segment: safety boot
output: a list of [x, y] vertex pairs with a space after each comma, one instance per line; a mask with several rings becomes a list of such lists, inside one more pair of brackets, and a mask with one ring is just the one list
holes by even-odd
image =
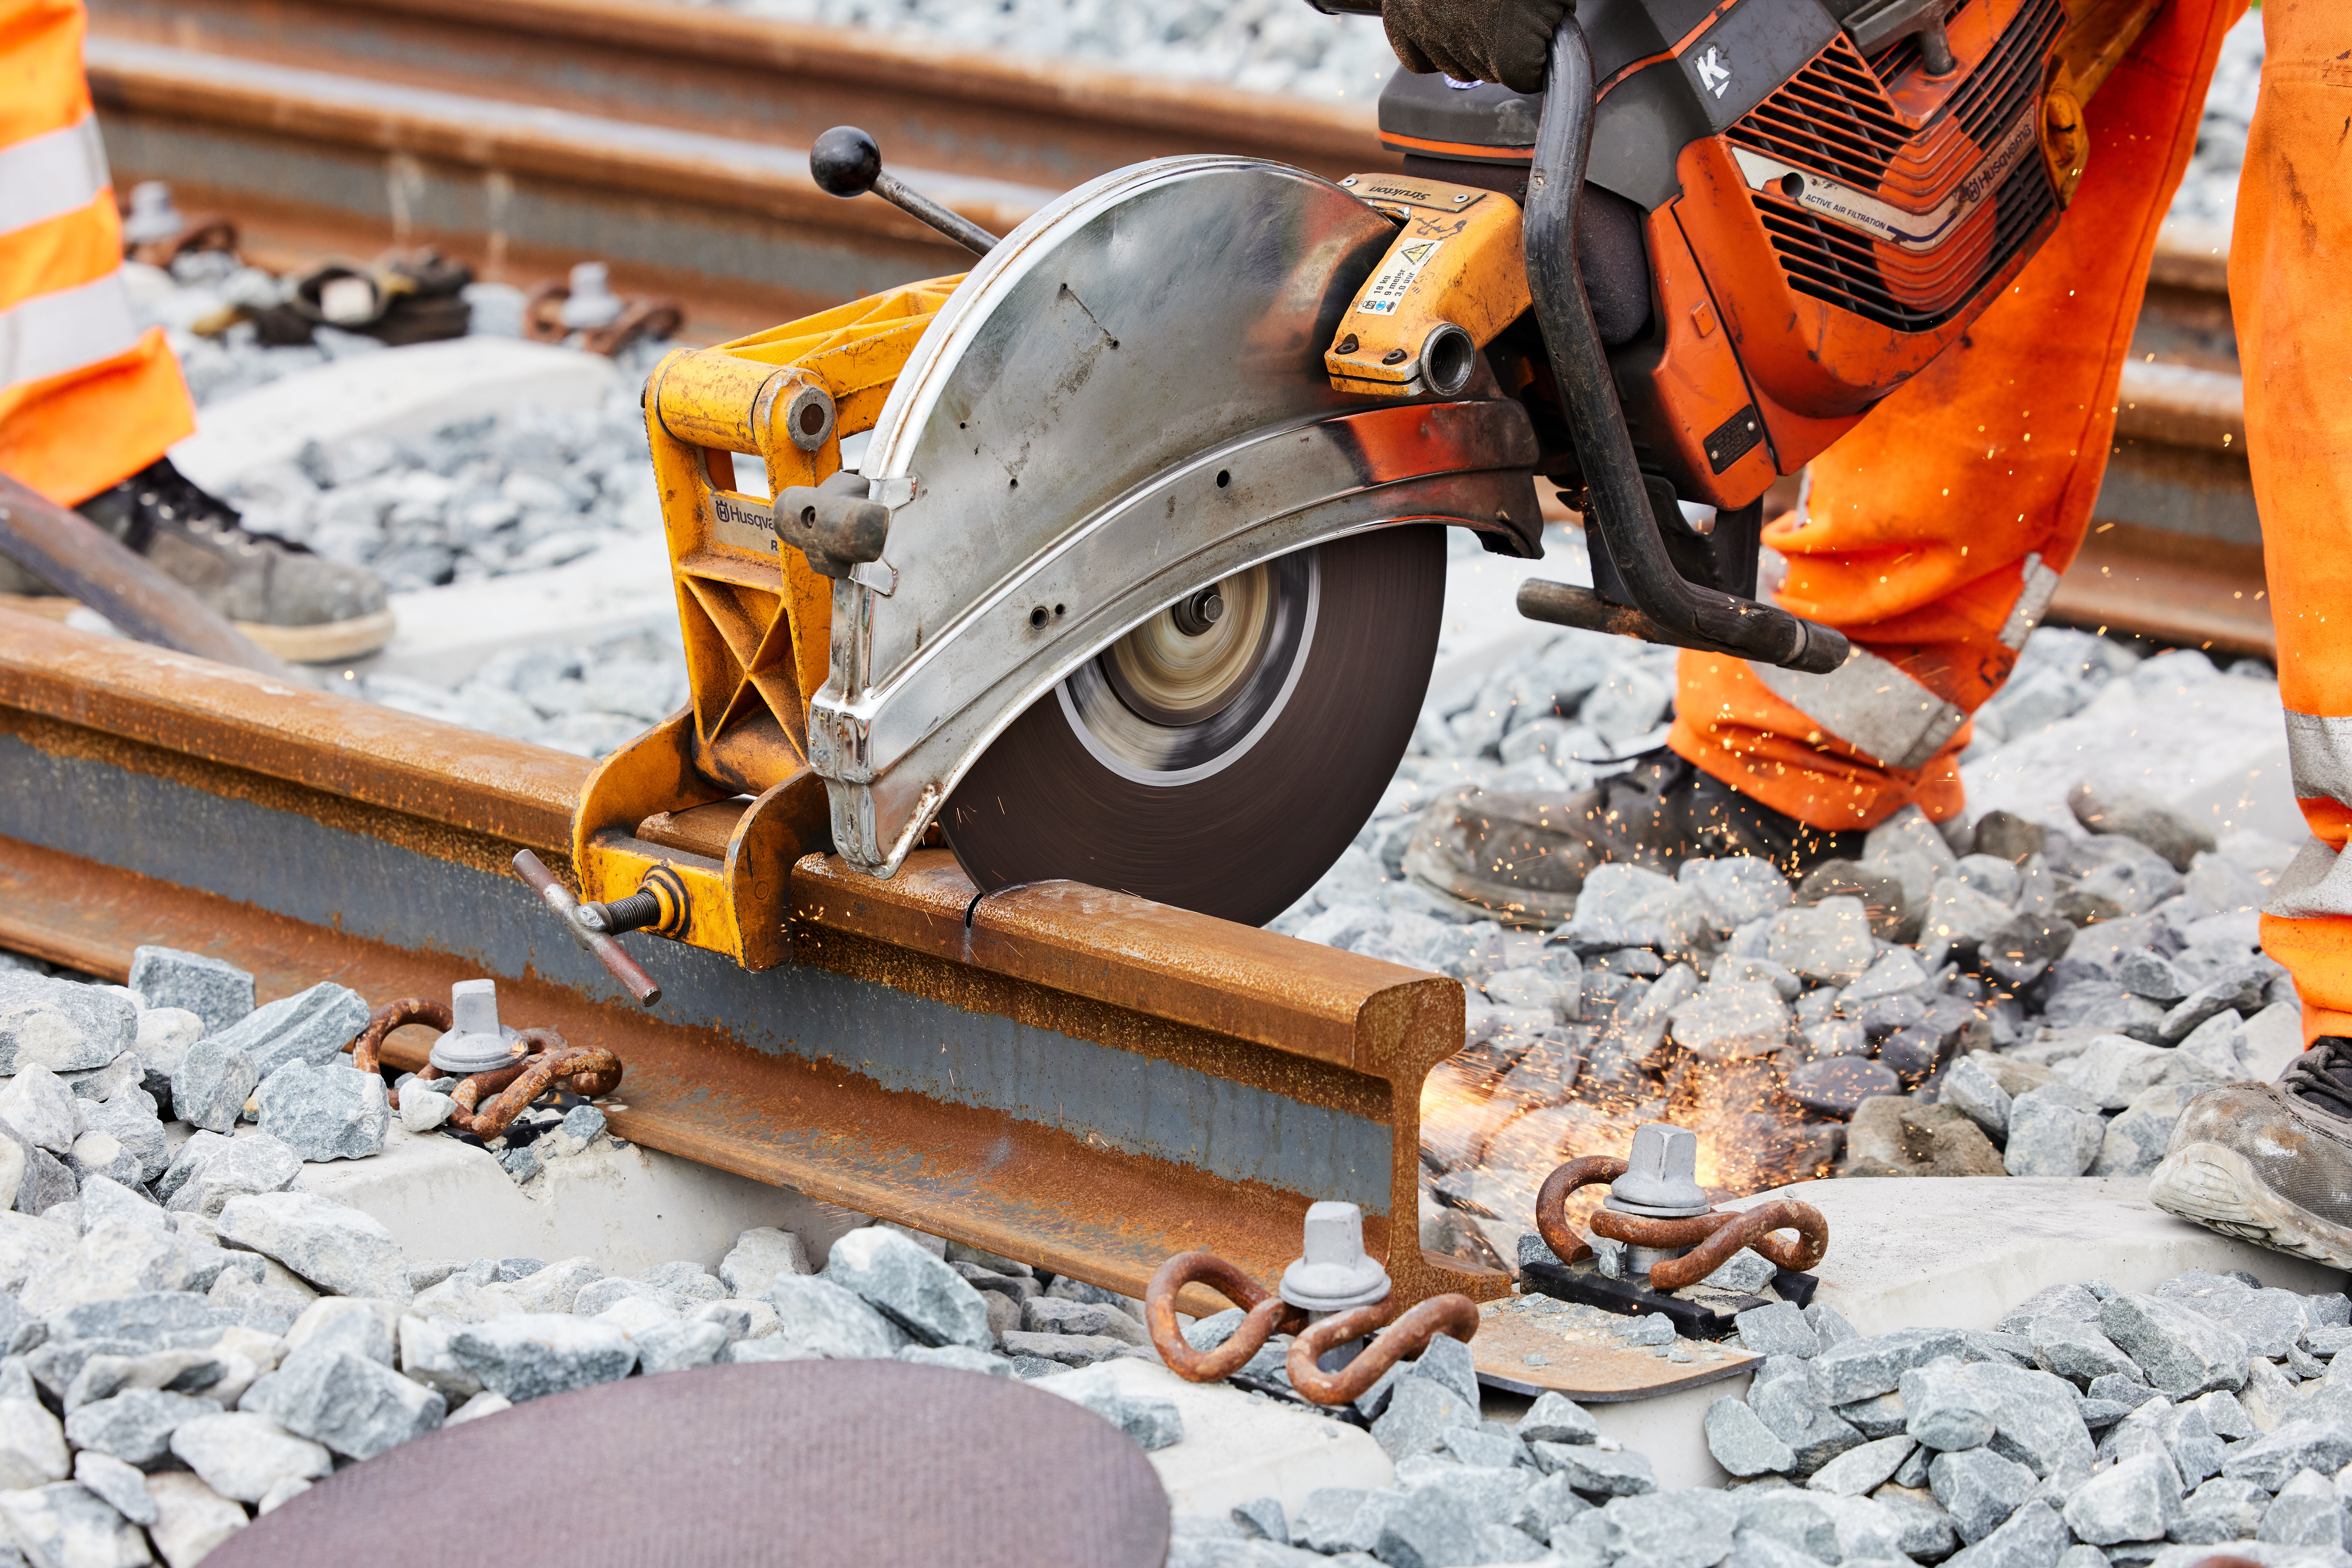
[[1671, 875], [1685, 859], [1751, 856], [1769, 859], [1793, 879], [1824, 859], [1860, 858], [1866, 835], [1860, 830], [1820, 830], [1754, 800], [1664, 747], [1643, 756], [1628, 770], [1570, 794], [1507, 794], [1467, 788], [1435, 802], [1415, 829], [1402, 861], [1407, 870], [1430, 887], [1520, 923], [1551, 924], [1571, 917], [1578, 890], [1595, 866], [1626, 862]]
[[2165, 1158], [2150, 1180], [2150, 1198], [2162, 1209], [2215, 1230], [2341, 1268], [2352, 1268], [2352, 1039], [2322, 1036], [2273, 1085], [2234, 1084], [2210, 1089], [2191, 1101], [2176, 1125]]
[[327, 561], [291, 541], [245, 530], [236, 510], [201, 489], [164, 458], [79, 505], [79, 511], [184, 586], [257, 644], [287, 659], [303, 663], [345, 659], [373, 651], [389, 640], [394, 626], [382, 583], [368, 571]]

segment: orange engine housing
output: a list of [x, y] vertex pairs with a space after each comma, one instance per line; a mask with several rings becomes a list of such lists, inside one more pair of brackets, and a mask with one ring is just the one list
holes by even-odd
[[[1878, 402], [1958, 340], [2050, 236], [2080, 171], [2080, 153], [2051, 122], [2066, 118], [2053, 101], [2075, 85], [2063, 51], [2072, 19], [2063, 0], [1955, 0], [1940, 18], [1951, 68], [1932, 74], [1916, 36], [1860, 48], [1848, 26], [1814, 0], [1588, 0], [1580, 6], [1600, 81], [1590, 183], [1641, 211], [1638, 229], [1651, 300], [1646, 322], [1610, 348], [1630, 428], [1645, 470], [1672, 482], [1678, 498], [1737, 510], [1820, 453]], [[1384, 139], [1415, 170], [1522, 195], [1538, 99], [1400, 74], [1381, 101]], [[2117, 0], [2077, 0], [2078, 9], [2114, 11]], [[1588, 285], [1609, 270], [1585, 257]], [[1580, 224], [1580, 258], [1596, 226]]]

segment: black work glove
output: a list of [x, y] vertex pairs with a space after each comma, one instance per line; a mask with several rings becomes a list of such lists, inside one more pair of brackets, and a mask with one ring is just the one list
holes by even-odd
[[1562, 16], [1574, 11], [1574, 0], [1386, 0], [1382, 14], [1388, 37], [1403, 68], [1419, 75], [1441, 71], [1458, 79], [1500, 83], [1518, 92], [1537, 92], [1543, 87], [1550, 42]]

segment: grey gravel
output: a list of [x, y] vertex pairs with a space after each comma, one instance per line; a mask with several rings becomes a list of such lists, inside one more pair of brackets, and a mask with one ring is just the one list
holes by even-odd
[[222, 1135], [233, 1132], [246, 1103], [260, 1080], [252, 1055], [214, 1035], [188, 1047], [172, 1079], [172, 1100], [175, 1115], [195, 1126]]
[[338, 1060], [316, 1066], [299, 1057], [283, 1063], [262, 1081], [257, 1094], [259, 1131], [280, 1141], [307, 1162], [367, 1158], [382, 1151], [392, 1117], [383, 1079], [377, 1073], [358, 1071]]
[[216, 1401], [152, 1389], [134, 1389], [84, 1405], [66, 1415], [65, 1435], [75, 1447], [99, 1450], [143, 1469], [152, 1469], [166, 1458], [170, 1437], [176, 1427], [199, 1416], [218, 1414], [222, 1408]]
[[1727, 1472], [1738, 1478], [1790, 1470], [1795, 1464], [1794, 1449], [1767, 1427], [1744, 1400], [1724, 1396], [1709, 1405], [1703, 1426], [1709, 1452]]
[[979, 1351], [992, 1346], [985, 1305], [977, 1291], [941, 1259], [896, 1232], [879, 1227], [866, 1227], [850, 1232], [833, 1245], [824, 1278], [860, 1296], [917, 1339], [928, 1344], [961, 1344]]
[[299, 1060], [316, 1066], [332, 1062], [366, 1023], [371, 1012], [366, 1002], [350, 988], [324, 981], [297, 994], [264, 1005], [206, 1039], [225, 1050], [241, 1052], [251, 1059], [258, 1082], [289, 1062]]
[[2194, 1310], [2150, 1296], [2119, 1293], [2102, 1305], [2099, 1323], [2105, 1335], [2140, 1367], [2151, 1387], [2176, 1396], [2194, 1395], [2214, 1389], [2235, 1389], [2244, 1384], [2249, 1348], [2244, 1339], [2231, 1329]]
[[637, 1349], [628, 1335], [611, 1324], [555, 1314], [534, 1313], [501, 1318], [459, 1329], [450, 1336], [450, 1350], [487, 1387], [515, 1403], [626, 1377], [637, 1361]]
[[2179, 1516], [2181, 1497], [2179, 1478], [2162, 1454], [2142, 1454], [2118, 1461], [2114, 1467], [2096, 1475], [2076, 1490], [2065, 1506], [2063, 1515], [2067, 1527], [2084, 1542], [2104, 1546], [2124, 1542], [2160, 1540]]
[[195, 1015], [208, 1033], [226, 1029], [252, 1012], [256, 1005], [254, 975], [226, 960], [154, 945], [135, 947], [127, 985], [145, 997], [150, 1009], [182, 1009]]
[[304, 1193], [275, 1192], [230, 1197], [219, 1211], [218, 1228], [224, 1242], [271, 1257], [307, 1281], [340, 1294], [384, 1298], [404, 1303], [411, 1298], [404, 1258], [387, 1228], [364, 1212]]

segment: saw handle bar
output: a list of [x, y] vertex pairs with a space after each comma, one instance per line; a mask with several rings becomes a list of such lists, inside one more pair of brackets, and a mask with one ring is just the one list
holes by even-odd
[[[1155, 1348], [1170, 1369], [1192, 1383], [1217, 1382], [1243, 1369], [1276, 1332], [1296, 1336], [1285, 1360], [1292, 1388], [1309, 1400], [1327, 1406], [1346, 1404], [1364, 1395], [1388, 1369], [1405, 1358], [1419, 1356], [1434, 1336], [1445, 1332], [1466, 1343], [1480, 1325], [1477, 1306], [1463, 1294], [1444, 1294], [1427, 1299], [1398, 1316], [1393, 1299], [1328, 1316], [1310, 1324], [1308, 1313], [1266, 1290], [1234, 1265], [1206, 1251], [1178, 1254], [1160, 1265], [1148, 1286], [1145, 1300], [1147, 1327]], [[1177, 1321], [1176, 1300], [1186, 1285], [1202, 1284], [1244, 1310], [1245, 1317], [1226, 1342], [1206, 1352], [1192, 1347]], [[1327, 1372], [1317, 1363], [1330, 1349], [1383, 1330], [1378, 1337], [1343, 1367]]]
[[[1663, 1292], [1679, 1289], [1706, 1279], [1738, 1251], [1750, 1247], [1782, 1270], [1805, 1270], [1819, 1263], [1827, 1251], [1828, 1229], [1825, 1215], [1810, 1205], [1782, 1198], [1743, 1211], [1719, 1211], [1667, 1219], [1603, 1208], [1594, 1211], [1590, 1226], [1597, 1235], [1631, 1245], [1656, 1248], [1688, 1247], [1691, 1251], [1658, 1262], [1648, 1271], [1652, 1289]], [[1627, 1171], [1627, 1161], [1611, 1156], [1586, 1156], [1568, 1161], [1551, 1173], [1538, 1191], [1534, 1215], [1543, 1241], [1564, 1264], [1592, 1255], [1591, 1249], [1566, 1220], [1566, 1198], [1581, 1187], [1613, 1181]], [[1772, 1233], [1784, 1229], [1797, 1232], [1796, 1241], [1785, 1241]]]
[[[1575, 225], [1584, 184], [1595, 107], [1592, 59], [1582, 29], [1572, 14], [1562, 17], [1552, 39], [1544, 107], [1528, 179], [1523, 222], [1525, 258], [1531, 297], [1589, 493], [1587, 519], [1621, 574], [1644, 624], [1635, 634], [1651, 640], [1745, 658], [1802, 671], [1827, 673], [1845, 663], [1850, 647], [1843, 635], [1781, 609], [1686, 581], [1673, 563], [1650, 503], [1613, 378], [1592, 314], [1575, 251]], [[1600, 626], [1594, 629], [1632, 630], [1630, 624]]]
[[877, 143], [868, 132], [852, 126], [836, 126], [819, 135], [810, 153], [810, 174], [820, 188], [837, 197], [850, 198], [871, 191], [976, 255], [984, 256], [997, 244], [999, 237], [883, 170]]

